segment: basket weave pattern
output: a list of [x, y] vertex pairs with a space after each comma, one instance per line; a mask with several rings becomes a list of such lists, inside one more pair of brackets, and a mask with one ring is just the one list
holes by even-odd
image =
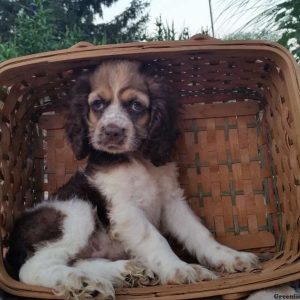
[[[300, 114], [299, 79], [297, 67], [290, 55], [277, 45], [261, 42], [228, 42], [191, 40], [182, 42], [139, 43], [133, 44], [96, 47], [88, 45], [11, 60], [0, 65], [0, 127], [1, 133], [0, 162], [1, 181], [0, 190], [0, 223], [3, 253], [5, 254], [5, 240], [11, 229], [14, 221], [25, 208], [33, 206], [68, 180], [73, 173], [86, 162], [77, 162], [64, 137], [64, 114], [63, 105], [70, 87], [80, 72], [88, 70], [105, 59], [113, 57], [136, 59], [151, 64], [157, 74], [166, 77], [178, 96], [183, 108], [181, 120], [182, 135], [178, 143], [176, 158], [180, 171], [180, 180], [190, 206], [221, 242], [234, 248], [253, 251], [265, 259], [262, 271], [256, 274], [246, 273], [225, 275], [216, 281], [190, 285], [124, 289], [118, 291], [118, 299], [151, 299], [159, 297], [163, 299], [187, 299], [221, 295], [225, 298], [242, 296], [249, 291], [279, 284], [300, 278], [299, 245], [300, 142], [299, 138], [300, 126], [298, 119]], [[0, 287], [13, 294], [37, 298], [57, 298], [48, 289], [29, 286], [15, 281], [8, 276], [0, 259]]]
[[[185, 120], [185, 143], [181, 143], [185, 148], [182, 157], [182, 179], [185, 183], [184, 187], [190, 205], [206, 224], [211, 231], [216, 233], [221, 242], [238, 249], [247, 249], [274, 246], [274, 238], [270, 232], [274, 232], [275, 227], [278, 235], [278, 223], [276, 214], [275, 199], [273, 195], [273, 186], [267, 152], [266, 137], [255, 115], [233, 117]], [[239, 106], [239, 113], [243, 113], [241, 104]], [[228, 104], [231, 109], [236, 105]]]

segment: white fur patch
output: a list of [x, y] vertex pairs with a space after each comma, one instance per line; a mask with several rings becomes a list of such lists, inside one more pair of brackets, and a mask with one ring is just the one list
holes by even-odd
[[[130, 164], [125, 164], [104, 173], [99, 172], [91, 180], [107, 198], [110, 202], [111, 208], [110, 219], [114, 225], [113, 232], [123, 243], [126, 249], [152, 270], [159, 275], [162, 282], [170, 282], [174, 283], [198, 281], [202, 279], [184, 262], [179, 259], [173, 252], [165, 239], [159, 232], [159, 225], [163, 224], [163, 230], [169, 232], [186, 246], [190, 252], [196, 255], [200, 262], [205, 260], [215, 267], [222, 267], [229, 272], [233, 272], [252, 269], [257, 263], [256, 257], [252, 254], [235, 251], [217, 243], [188, 206], [183, 195], [183, 191], [179, 186], [177, 179], [177, 168], [173, 162], [157, 168], [147, 161], [143, 162], [133, 159]], [[213, 274], [206, 269], [206, 274], [213, 278]]]
[[[148, 269], [156, 273], [162, 283], [186, 283], [212, 279], [216, 277], [212, 272], [198, 265], [190, 265], [179, 259], [174, 253], [166, 240], [160, 233], [160, 225], [185, 245], [190, 252], [196, 254], [199, 261], [208, 261], [213, 267], [220, 267], [229, 272], [248, 270], [256, 266], [256, 257], [252, 254], [235, 251], [217, 243], [187, 205], [177, 181], [177, 170], [175, 164], [171, 163], [160, 167], [155, 167], [148, 161], [143, 161], [132, 158], [130, 163], [125, 163], [102, 172], [98, 171], [89, 181], [106, 197], [110, 208], [111, 236], [121, 243], [120, 246], [129, 253], [131, 257], [137, 259]], [[23, 282], [55, 288], [65, 282], [69, 285], [75, 285], [71, 289], [78, 293], [78, 279], [105, 292], [111, 291], [109, 284], [120, 284], [119, 267], [110, 269], [110, 265], [121, 266], [121, 262], [111, 263], [102, 259], [94, 260], [92, 264], [87, 261], [82, 261], [71, 267], [67, 266], [67, 261], [75, 256], [88, 242], [88, 238], [94, 229], [93, 211], [90, 205], [78, 199], [63, 202], [55, 201], [39, 205], [51, 206], [62, 212], [65, 216], [62, 240], [50, 243], [37, 251], [21, 268], [20, 277]], [[105, 239], [99, 239], [100, 243], [105, 243]]]
[[[176, 181], [177, 173], [175, 164], [170, 164], [160, 167], [154, 167], [151, 163], [147, 162], [142, 163], [133, 159], [131, 163], [114, 169], [110, 172], [104, 173], [99, 172], [91, 179], [93, 184], [98, 187], [110, 202], [111, 207], [110, 218], [114, 225], [113, 232], [123, 243], [126, 249], [135, 257], [158, 275], [163, 283], [172, 282], [194, 282], [202, 279], [195, 270], [176, 256], [171, 249], [168, 243], [159, 231], [159, 227], [161, 220], [161, 213], [164, 208], [167, 193], [171, 190], [178, 189], [178, 185]], [[207, 277], [213, 278], [213, 274], [208, 271], [211, 275]], [[184, 214], [180, 218], [184, 219]]]
[[54, 287], [60, 282], [61, 282], [73, 272], [72, 268], [66, 266], [69, 260], [73, 258], [78, 252], [82, 248], [87, 244], [89, 236], [94, 231], [94, 216], [93, 211], [89, 203], [80, 200], [75, 198], [68, 201], [51, 201], [40, 204], [36, 207], [52, 207], [63, 213], [64, 217], [63, 226], [63, 237], [55, 242], [48, 243], [36, 251], [33, 257], [29, 258], [21, 268], [19, 276], [22, 281], [28, 284], [36, 284], [48, 287]]

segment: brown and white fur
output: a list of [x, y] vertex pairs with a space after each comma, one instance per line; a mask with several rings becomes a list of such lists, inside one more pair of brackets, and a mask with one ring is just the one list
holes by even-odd
[[66, 128], [67, 136], [78, 159], [88, 156], [88, 162], [85, 170], [75, 174], [67, 184], [62, 187], [46, 201], [29, 210], [17, 221], [10, 239], [10, 249], [6, 259], [22, 282], [49, 287], [62, 294], [77, 298], [89, 296], [94, 296], [100, 299], [114, 297], [114, 287], [151, 283], [155, 275], [162, 284], [176, 284], [197, 282], [216, 278], [214, 273], [202, 266], [188, 264], [175, 255], [162, 233], [169, 233], [185, 246], [188, 251], [197, 257], [199, 262], [213, 268], [230, 272], [249, 270], [257, 266], [258, 261], [255, 255], [248, 253], [235, 251], [218, 243], [191, 210], [185, 201], [184, 194], [177, 181], [177, 169], [175, 163], [169, 161], [178, 134], [176, 102], [161, 80], [150, 75], [138, 61], [112, 60], [103, 63], [93, 72], [78, 79], [71, 95], [69, 109], [69, 119]]

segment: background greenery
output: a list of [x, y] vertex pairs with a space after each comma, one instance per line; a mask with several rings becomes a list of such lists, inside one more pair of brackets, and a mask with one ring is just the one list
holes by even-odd
[[[245, 23], [237, 33], [228, 36], [227, 38], [264, 39], [276, 41], [278, 42], [290, 50], [294, 55], [296, 59], [300, 62], [300, 2], [299, 0], [229, 0], [228, 4], [224, 11], [220, 13], [227, 16], [228, 18], [241, 16], [250, 11], [253, 16], [248, 22]], [[250, 28], [258, 28], [257, 30], [247, 31]]]
[[[137, 41], [188, 39], [190, 35], [189, 28], [183, 28], [181, 32], [176, 32], [173, 24], [163, 23], [161, 16], [156, 19], [156, 31], [150, 35], [146, 30], [149, 19], [147, 11], [149, 4], [148, 0], [131, 0], [127, 8], [109, 23], [100, 23], [103, 15], [103, 8], [108, 7], [119, 0], [0, 0], [0, 61], [22, 55], [66, 48], [82, 40], [89, 41], [95, 44], [101, 44]], [[264, 11], [256, 15], [238, 32], [220, 38], [227, 39], [264, 39], [277, 41], [289, 49], [299, 61], [300, 55], [300, 47], [298, 43], [300, 39], [300, 0], [269, 0]], [[244, 11], [243, 8], [255, 7], [261, 4], [261, 0], [230, 0], [228, 6], [224, 11], [231, 11], [236, 15]], [[260, 30], [247, 31], [250, 25], [255, 23]], [[207, 29], [202, 32], [208, 33]]]

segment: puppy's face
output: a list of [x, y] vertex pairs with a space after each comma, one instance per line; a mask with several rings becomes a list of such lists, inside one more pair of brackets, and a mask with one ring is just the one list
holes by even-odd
[[142, 65], [138, 61], [118, 60], [109, 60], [104, 62], [92, 73], [78, 77], [69, 97], [69, 107], [66, 125], [66, 133], [73, 150], [77, 159], [82, 159], [92, 153], [92, 149], [99, 150], [97, 159], [101, 159], [101, 153], [106, 152], [116, 154], [121, 153], [138, 152], [144, 157], [156, 165], [161, 165], [169, 161], [178, 135], [177, 116], [177, 108], [175, 96], [162, 79], [151, 75], [148, 65]]
[[100, 65], [90, 77], [91, 91], [88, 96], [88, 103], [89, 107], [88, 120], [89, 141], [93, 148], [112, 153], [123, 153], [136, 151], [140, 145], [142, 140], [146, 138], [147, 134], [147, 126], [149, 119], [150, 99], [145, 78], [139, 71], [140, 65], [138, 62], [124, 61], [109, 61]]

